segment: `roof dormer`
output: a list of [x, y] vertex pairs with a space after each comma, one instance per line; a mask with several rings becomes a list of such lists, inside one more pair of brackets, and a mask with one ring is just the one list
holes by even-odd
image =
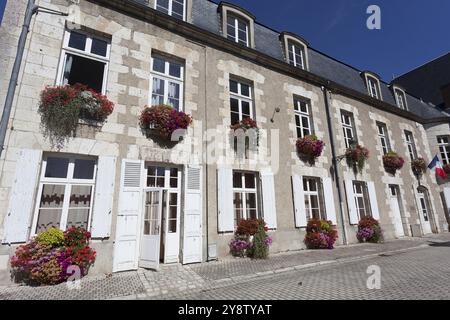
[[383, 100], [382, 94], [381, 92], [380, 77], [375, 73], [369, 71], [365, 71], [361, 73], [363, 77], [368, 91], [368, 94], [372, 97], [379, 100]]
[[308, 57], [308, 46], [309, 46], [308, 42], [301, 37], [290, 32], [282, 32], [280, 35], [280, 39], [283, 45], [286, 62], [294, 66], [304, 70], [309, 70]]
[[398, 86], [399, 85], [392, 84], [391, 86], [392, 92], [394, 96], [396, 103], [396, 104], [399, 108], [404, 110], [408, 110], [407, 96], [405, 90]]
[[254, 29], [255, 17], [251, 13], [244, 9], [232, 4], [225, 2], [220, 2], [218, 9], [222, 19], [222, 34], [228, 39], [234, 42], [251, 48], [255, 48], [254, 35]]

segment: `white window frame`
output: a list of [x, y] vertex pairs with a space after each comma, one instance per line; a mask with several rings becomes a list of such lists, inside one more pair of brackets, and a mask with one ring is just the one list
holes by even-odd
[[[322, 180], [317, 177], [309, 177], [303, 176], [303, 187], [305, 206], [306, 217], [308, 221], [313, 218], [312, 208], [312, 204], [311, 197], [317, 197], [317, 202], [319, 206], [317, 209], [319, 210], [319, 219], [327, 220], [326, 210], [324, 200]], [[313, 181], [316, 185], [316, 191], [310, 191], [310, 185], [307, 181]], [[309, 211], [308, 208], [306, 199], [308, 198], [309, 204]]]
[[[185, 67], [183, 63], [178, 60], [170, 58], [160, 54], [152, 54], [151, 63], [150, 83], [149, 100], [149, 105], [152, 106], [153, 92], [153, 82], [154, 78], [164, 81], [164, 90], [163, 103], [168, 105], [169, 93], [168, 86], [169, 82], [177, 83], [180, 87], [179, 107], [177, 111], [184, 111], [184, 77]], [[156, 57], [165, 61], [164, 73], [159, 72], [154, 70], [154, 63], [155, 57]], [[180, 66], [180, 77], [178, 78], [170, 75], [169, 72], [170, 63], [176, 64]]]
[[[290, 64], [294, 66], [302, 69], [305, 70], [306, 61], [305, 56], [306, 56], [305, 52], [306, 50], [305, 46], [299, 43], [294, 42], [290, 40], [288, 40], [288, 60]], [[300, 50], [300, 61], [297, 61], [297, 54], [295, 53], [295, 49], [297, 46]], [[290, 59], [290, 53], [292, 53], [293, 60]]]
[[[167, 14], [175, 18], [177, 18], [172, 15], [173, 11], [172, 12], [173, 2], [175, 0], [168, 0], [168, 9], [167, 7], [168, 12]], [[183, 16], [182, 20], [185, 21], [186, 21], [186, 0], [181, 0], [183, 3]], [[158, 0], [155, 0], [154, 3], [154, 9], [160, 12], [162, 12], [162, 11], [158, 9]]]
[[389, 135], [388, 133], [386, 124], [381, 122], [378, 122], [376, 123], [377, 127], [377, 132], [382, 150], [384, 155], [391, 151], [391, 149]]
[[[351, 146], [350, 142], [352, 141], [357, 142], [357, 138], [355, 134], [354, 121], [354, 117], [352, 113], [345, 111], [341, 111], [341, 122], [343, 130], [344, 139], [345, 145], [346, 148], [350, 148]], [[351, 132], [352, 137], [348, 137], [348, 132]], [[349, 121], [346, 121], [347, 117]]]
[[[229, 89], [230, 97], [230, 122], [231, 120], [231, 112], [232, 114], [231, 105], [231, 99], [235, 99], [238, 100], [238, 109], [239, 121], [243, 120], [242, 106], [242, 102], [244, 101], [249, 103], [249, 110], [250, 116], [253, 120], [254, 118], [253, 101], [253, 89], [252, 85], [246, 82], [231, 78], [229, 82], [233, 81], [237, 83], [237, 88], [238, 92], [236, 93], [231, 91], [231, 84], [230, 87], [230, 91]], [[249, 95], [247, 96], [243, 95], [242, 92], [242, 88], [241, 90], [242, 85], [245, 85], [249, 87]]]
[[[107, 79], [109, 67], [111, 47], [111, 40], [103, 38], [96, 35], [91, 35], [90, 33], [79, 30], [74, 31], [74, 32], [82, 34], [86, 36], [86, 43], [85, 50], [81, 50], [69, 47], [69, 44], [71, 31], [65, 29], [63, 44], [59, 66], [59, 70], [57, 76], [57, 85], [65, 85], [64, 80], [64, 72], [66, 64], [67, 59], [67, 55], [69, 54], [105, 63], [102, 86], [102, 90], [100, 93], [104, 95], [106, 94], [107, 84]], [[107, 42], [107, 48], [106, 57], [94, 54], [90, 52], [92, 48], [92, 39], [95, 38]]]
[[[241, 219], [248, 219], [247, 212], [247, 205], [246, 196], [249, 194], [255, 194], [255, 198], [256, 210], [257, 219], [262, 219], [263, 217], [261, 211], [260, 204], [259, 202], [261, 197], [260, 193], [259, 182], [259, 174], [256, 172], [252, 172], [236, 170], [233, 170], [232, 173], [233, 182], [232, 186], [233, 194], [233, 216], [235, 228], [238, 225], [236, 213], [236, 208], [234, 204], [235, 193], [240, 193], [242, 201], [242, 210], [241, 215], [242, 213]], [[255, 183], [255, 188], [245, 188], [245, 174], [250, 174], [254, 175]], [[234, 188], [234, 176], [235, 172], [241, 174], [241, 182], [242, 188]]]
[[380, 83], [378, 79], [372, 76], [367, 75], [367, 85], [370, 96], [377, 99], [382, 100]]
[[404, 110], [408, 110], [407, 104], [406, 93], [402, 90], [398, 88], [395, 87], [394, 89], [394, 93], [397, 105], [400, 109]]
[[417, 154], [417, 150], [415, 145], [415, 141], [413, 135], [414, 134], [410, 131], [406, 130], [404, 132], [405, 136], [405, 140], [410, 158], [412, 160], [417, 159], [418, 155]]
[[[241, 44], [242, 44], [239, 38], [239, 21], [240, 21], [245, 24], [246, 41], [245, 45], [248, 47], [250, 46], [249, 42], [250, 38], [249, 31], [249, 22], [245, 19], [236, 15], [237, 14], [231, 13], [228, 11], [227, 15], [226, 28], [227, 39], [231, 40], [236, 43]], [[228, 26], [232, 26], [234, 29], [234, 34], [229, 34], [228, 31]], [[234, 25], [229, 24], [228, 19], [233, 19], [233, 21]]]
[[[63, 203], [60, 224], [60, 229], [64, 231], [66, 228], [70, 204], [70, 197], [72, 189], [72, 186], [76, 185], [81, 186], [91, 186], [91, 196], [87, 230], [90, 230], [92, 217], [96, 183], [98, 160], [92, 157], [81, 155], [55, 154], [48, 154], [43, 157], [41, 168], [38, 191], [36, 199], [35, 207], [30, 235], [30, 237], [37, 235], [36, 231], [39, 215], [39, 211], [41, 204], [41, 199], [44, 185], [61, 185], [65, 186]], [[62, 158], [69, 159], [67, 174], [67, 178], [49, 178], [44, 176], [46, 171], [48, 158]], [[75, 163], [76, 159], [89, 160], [95, 160], [95, 162], [92, 179], [75, 179], [73, 178]]]
[[[364, 212], [364, 217], [371, 217], [372, 215], [371, 209], [370, 200], [366, 183], [361, 181], [353, 181], [353, 189], [355, 205], [359, 221], [362, 217], [361, 214], [361, 210], [365, 211]], [[363, 205], [365, 207], [360, 207], [358, 199], [362, 199]], [[361, 185], [361, 192], [357, 192], [357, 185]]]
[[437, 139], [439, 149], [443, 163], [444, 164], [450, 164], [450, 137], [448, 136], [438, 136]]
[[[294, 97], [294, 118], [296, 129], [297, 138], [303, 138], [307, 135], [311, 135], [314, 133], [311, 112], [311, 103], [304, 98]], [[306, 119], [308, 124], [308, 128], [303, 126], [303, 119]], [[301, 107], [303, 103], [306, 107], [306, 112], [302, 111]], [[297, 125], [297, 117], [299, 120], [299, 125]], [[309, 131], [308, 134], [305, 134], [304, 131]], [[298, 134], [300, 130], [300, 135]]]

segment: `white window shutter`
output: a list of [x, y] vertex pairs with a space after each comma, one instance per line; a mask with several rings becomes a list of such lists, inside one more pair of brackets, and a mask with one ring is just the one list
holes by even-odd
[[203, 205], [202, 198], [202, 166], [186, 166], [185, 174], [184, 223], [183, 246], [183, 264], [202, 262], [202, 209]]
[[332, 183], [332, 179], [328, 177], [324, 177], [322, 181], [323, 187], [323, 191], [325, 203], [326, 216], [328, 220], [332, 222], [333, 225], [337, 225], [336, 212], [334, 200], [333, 188]]
[[138, 269], [138, 256], [139, 252], [138, 241], [140, 234], [139, 228], [143, 203], [142, 191], [143, 187], [144, 162], [140, 160], [132, 160], [124, 159], [122, 161], [120, 190], [116, 229], [113, 263], [113, 272], [119, 271], [134, 270]]
[[13, 184], [11, 189], [9, 205], [7, 214], [4, 220], [4, 232], [3, 243], [19, 243], [27, 241], [31, 220], [32, 213], [34, 208], [33, 206], [36, 195], [38, 177], [40, 170], [40, 163], [42, 156], [42, 150], [20, 149], [16, 165], [16, 169]]
[[443, 190], [444, 197], [445, 201], [446, 208], [448, 213], [450, 214], [450, 189], [449, 187], [445, 187]]
[[232, 168], [219, 168], [218, 171], [218, 232], [234, 232], [234, 219], [233, 196], [232, 173]]
[[262, 196], [263, 200], [263, 205], [264, 219], [269, 229], [277, 229], [277, 221], [276, 206], [275, 195], [274, 174], [270, 171], [262, 171], [261, 174]]
[[369, 195], [371, 209], [373, 219], [379, 220], [380, 218], [377, 200], [376, 192], [374, 182], [370, 181], [368, 182], [367, 183], [367, 187]]
[[97, 172], [95, 190], [95, 195], [93, 209], [91, 233], [93, 238], [106, 238], [110, 237], [110, 233], [112, 216], [112, 211], [114, 191], [115, 181], [116, 159], [115, 157], [99, 157], [97, 167]]
[[351, 225], [357, 225], [359, 221], [358, 220], [358, 214], [357, 212], [355, 200], [353, 188], [353, 181], [351, 180], [345, 180], [345, 186], [347, 198], [347, 202], [349, 214], [349, 221]]
[[294, 202], [295, 222], [295, 226], [298, 228], [307, 226], [307, 221], [305, 204], [304, 195], [303, 181], [303, 177], [298, 175], [292, 175], [292, 183]]

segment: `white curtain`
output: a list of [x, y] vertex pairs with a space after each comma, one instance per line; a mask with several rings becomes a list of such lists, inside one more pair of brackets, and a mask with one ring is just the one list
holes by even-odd
[[63, 81], [63, 85], [65, 85], [69, 84], [69, 78], [72, 67], [73, 60], [73, 56], [69, 54], [67, 54], [66, 57], [66, 61], [64, 70]]

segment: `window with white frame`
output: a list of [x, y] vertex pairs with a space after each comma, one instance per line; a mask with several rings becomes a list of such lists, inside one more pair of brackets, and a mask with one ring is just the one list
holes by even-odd
[[244, 19], [232, 14], [228, 12], [227, 17], [227, 38], [237, 43], [247, 46], [249, 46], [250, 35], [249, 34], [249, 23]]
[[260, 212], [258, 203], [259, 199], [258, 192], [259, 194], [258, 178], [258, 174], [253, 172], [233, 171], [233, 203], [235, 218], [236, 227], [241, 219], [257, 219], [262, 218]]
[[297, 138], [302, 138], [308, 135], [313, 134], [313, 129], [311, 111], [311, 106], [309, 101], [305, 99], [294, 97], [294, 110], [295, 122], [296, 126]]
[[396, 88], [397, 89], [394, 89], [395, 96], [397, 104], [397, 105], [400, 109], [407, 110], [407, 106], [406, 97], [405, 93], [401, 90]]
[[450, 164], [450, 141], [449, 136], [438, 136], [437, 139], [438, 144], [443, 164]]
[[371, 216], [370, 202], [366, 183], [364, 182], [357, 181], [353, 181], [353, 187], [355, 204], [359, 219]]
[[370, 76], [367, 76], [367, 84], [370, 96], [377, 99], [381, 99], [380, 88], [378, 79], [375, 78]]
[[382, 149], [384, 155], [391, 151], [390, 143], [386, 125], [384, 123], [378, 122], [377, 121], [378, 138], [379, 138]]
[[288, 41], [288, 50], [289, 64], [302, 69], [306, 69], [305, 48], [304, 46], [298, 43], [296, 43], [292, 41]]
[[341, 111], [341, 122], [343, 130], [345, 145], [346, 149], [352, 146], [357, 140], [355, 133], [354, 121], [353, 114], [350, 113], [345, 111]]
[[176, 60], [170, 59], [161, 55], [153, 54], [152, 58], [151, 89], [152, 94], [151, 97], [151, 105], [167, 104], [179, 111], [183, 110], [184, 78], [184, 65]]
[[58, 82], [63, 85], [83, 84], [100, 93], [105, 94], [106, 90], [106, 84], [109, 61], [110, 53], [110, 41], [101, 37], [91, 35], [80, 30], [74, 31], [70, 31], [66, 30], [63, 45], [59, 77]]
[[417, 158], [417, 153], [415, 144], [412, 132], [405, 130], [404, 133], [408, 151], [410, 156], [410, 159], [413, 160]]
[[252, 92], [252, 88], [249, 84], [236, 80], [230, 80], [230, 97], [231, 119], [231, 126], [238, 123], [245, 118], [253, 118], [253, 107]]
[[308, 177], [304, 177], [303, 180], [304, 195], [305, 207], [307, 219], [322, 219], [326, 220], [326, 215], [324, 203], [324, 199], [322, 185], [320, 178]]
[[97, 163], [96, 159], [82, 156], [58, 155], [51, 154], [44, 157], [42, 167], [38, 192], [35, 214], [33, 221], [32, 234], [36, 234], [49, 228], [54, 227], [64, 230], [73, 226], [82, 227], [89, 230], [95, 184]]
[[155, 3], [155, 8], [159, 11], [179, 19], [184, 20], [185, 18], [185, 0], [156, 0]]

